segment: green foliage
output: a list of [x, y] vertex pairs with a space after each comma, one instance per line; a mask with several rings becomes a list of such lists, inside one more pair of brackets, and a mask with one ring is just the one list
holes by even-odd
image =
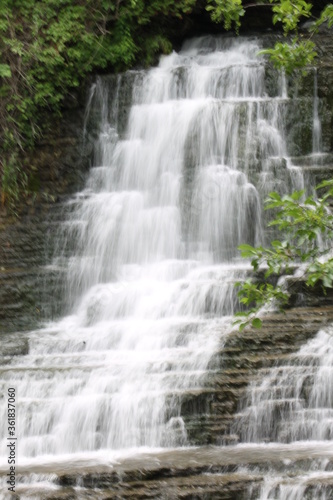
[[[284, 69], [287, 74], [291, 74], [295, 69], [303, 69], [312, 64], [316, 56], [315, 45], [309, 38], [304, 38], [298, 35], [298, 28], [300, 21], [310, 17], [313, 3], [302, 0], [257, 0], [257, 2], [237, 0], [207, 0], [207, 5], [206, 10], [210, 12], [211, 18], [214, 22], [223, 22], [225, 30], [228, 30], [234, 27], [237, 33], [241, 23], [241, 17], [245, 15], [246, 10], [253, 7], [267, 6], [271, 5], [273, 24], [281, 24], [285, 36], [292, 34], [292, 40], [284, 43], [277, 42], [273, 48], [259, 52], [268, 56], [273, 65], [279, 69]], [[333, 5], [329, 4], [322, 12], [320, 17], [311, 29], [312, 31], [316, 31], [321, 24], [327, 22], [328, 27], [333, 26]]]
[[[60, 116], [65, 98], [78, 86], [88, 74], [96, 70], [122, 71], [136, 64], [153, 64], [158, 53], [169, 53], [172, 48], [170, 37], [174, 23], [190, 13], [194, 7], [201, 9], [206, 8], [214, 22], [221, 22], [227, 30], [233, 28], [238, 31], [242, 18], [250, 7], [271, 4], [273, 23], [281, 23], [285, 34], [293, 34], [292, 43], [277, 43], [275, 48], [263, 51], [278, 68], [284, 68], [288, 74], [298, 68], [311, 64], [316, 54], [314, 44], [308, 39], [304, 39], [297, 35], [299, 20], [310, 17], [312, 3], [301, 0], [207, 0], [203, 3], [196, 0], [88, 0], [0, 0], [0, 141], [1, 145], [0, 166], [0, 177], [3, 191], [6, 184], [3, 180], [5, 165], [13, 162], [12, 156], [14, 152], [19, 171], [24, 169], [21, 159], [26, 150], [33, 147], [49, 127], [54, 118]], [[322, 23], [333, 26], [333, 5], [328, 5], [314, 25], [314, 32]], [[9, 192], [1, 198], [9, 200]]]
[[299, 22], [302, 17], [308, 18], [311, 14], [312, 4], [303, 0], [281, 0], [277, 2], [274, 0], [270, 0], [270, 2], [273, 6], [272, 5], [273, 17], [273, 24], [281, 23], [283, 27], [284, 33], [286, 34], [292, 31], [297, 31], [298, 26]]
[[294, 31], [295, 34], [291, 42], [280, 43], [276, 43], [274, 48], [261, 51], [261, 54], [267, 54], [274, 66], [280, 69], [284, 69], [287, 74], [291, 74], [296, 69], [302, 69], [311, 64], [315, 58], [317, 54], [315, 50], [315, 45], [311, 40], [307, 39], [303, 40], [297, 35], [298, 25], [301, 18], [308, 18], [311, 14], [312, 4], [303, 0], [282, 0], [276, 3], [272, 0], [269, 1], [273, 4], [272, 10], [273, 12], [273, 24], [280, 23], [282, 24], [285, 36]]
[[15, 193], [9, 187], [6, 176], [6, 165], [13, 163], [14, 152], [18, 171], [23, 169], [20, 153], [33, 147], [50, 125], [50, 121], [55, 117], [60, 116], [65, 97], [75, 88], [80, 85], [85, 76], [96, 69], [100, 70], [121, 71], [130, 67], [138, 61], [152, 63], [157, 52], [170, 52], [172, 48], [167, 36], [167, 19], [179, 19], [190, 11], [197, 0], [153, 0], [149, 2], [141, 0], [41, 0], [1, 0], [0, 19], [0, 135], [2, 147], [1, 152], [0, 177], [2, 181], [2, 199], [8, 200]]
[[9, 65], [7, 64], [0, 64], [0, 78], [6, 78], [11, 77], [11, 70]]
[[28, 183], [28, 178], [26, 173], [22, 171], [17, 160], [17, 155], [13, 152], [4, 163], [3, 167], [2, 184], [2, 204], [6, 201], [4, 198], [8, 197], [8, 203], [14, 214], [15, 212], [15, 204], [19, 199], [22, 194], [26, 192]]
[[311, 16], [312, 3], [302, 0], [257, 0], [256, 2], [237, 0], [207, 0], [207, 5], [206, 9], [211, 15], [213, 21], [218, 23], [223, 22], [225, 30], [230, 30], [233, 26], [237, 31], [240, 26], [240, 18], [245, 15], [246, 9], [262, 5], [267, 6], [271, 3], [272, 13], [272, 20], [274, 24], [281, 23], [285, 34], [296, 31], [301, 18], [306, 18]]
[[235, 316], [241, 318], [235, 320], [234, 325], [238, 324], [241, 332], [246, 326], [250, 325], [255, 328], [261, 328], [262, 324], [262, 320], [256, 316], [256, 315], [261, 308], [272, 303], [278, 303], [282, 311], [282, 306], [287, 304], [288, 300], [288, 294], [278, 287], [266, 282], [259, 284], [255, 283], [250, 280], [246, 280], [245, 282], [240, 282], [236, 283], [236, 286], [241, 288], [238, 294], [241, 304], [245, 304], [246, 310], [238, 312]]
[[219, 23], [223, 22], [225, 30], [230, 30], [233, 26], [237, 33], [241, 24], [240, 19], [246, 13], [242, 4], [242, 0], [207, 0], [207, 4], [206, 10], [211, 13], [211, 18], [214, 22]]
[[311, 64], [317, 55], [315, 48], [315, 44], [310, 40], [303, 40], [296, 37], [289, 43], [285, 42], [283, 43], [279, 42], [275, 44], [274, 48], [260, 51], [259, 54], [265, 54], [269, 56], [270, 60], [277, 69], [284, 69], [287, 74], [292, 74], [295, 69], [303, 69]]
[[[242, 257], [250, 259], [254, 272], [261, 268], [265, 270], [264, 275], [266, 280], [273, 275], [290, 274], [297, 263], [302, 264], [306, 286], [311, 287], [320, 282], [324, 288], [333, 288], [333, 258], [330, 254], [332, 248], [333, 228], [333, 216], [330, 208], [333, 195], [333, 180], [322, 183], [315, 188], [323, 193], [320, 197], [311, 196], [305, 197], [304, 191], [298, 191], [282, 197], [276, 192], [271, 193], [265, 203], [267, 209], [273, 209], [277, 211], [274, 220], [268, 225], [276, 226], [284, 237], [282, 241], [278, 240], [272, 241], [271, 246], [267, 248], [262, 246], [255, 248], [250, 245], [243, 245], [239, 247]], [[238, 319], [235, 323], [241, 323], [242, 328], [253, 323], [259, 310], [262, 306], [273, 302], [282, 308], [288, 303], [288, 292], [279, 286], [274, 286], [266, 281], [262, 285], [249, 280], [244, 283], [237, 284], [241, 287], [239, 294], [240, 302], [249, 308], [246, 312], [239, 312], [239, 316], [245, 317], [244, 321]]]
[[321, 14], [319, 18], [314, 24], [312, 28], [311, 28], [313, 32], [316, 32], [321, 25], [325, 23], [327, 23], [327, 25], [330, 29], [333, 25], [333, 4], [328, 4], [324, 9]]

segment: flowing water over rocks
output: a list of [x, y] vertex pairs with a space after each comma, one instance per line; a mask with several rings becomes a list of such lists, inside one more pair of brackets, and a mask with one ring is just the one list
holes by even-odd
[[[331, 359], [330, 351], [321, 354], [324, 332], [314, 346], [318, 353], [292, 355], [300, 345], [333, 319], [333, 310], [309, 308], [290, 313], [290, 325], [272, 314], [266, 323], [278, 329], [273, 347], [269, 329], [243, 336], [231, 331], [232, 316], [239, 306], [233, 284], [248, 275], [249, 267], [237, 261], [237, 245], [243, 243], [257, 244], [265, 239], [261, 201], [272, 188], [282, 193], [304, 186], [303, 165], [314, 166], [307, 155], [300, 165], [293, 157], [293, 147], [287, 149], [285, 121], [290, 105], [283, 76], [276, 79], [276, 94], [266, 87], [266, 66], [258, 55], [261, 45], [256, 39], [229, 39], [206, 37], [186, 42], [181, 51], [162, 58], [158, 67], [147, 71], [132, 71], [117, 77], [100, 77], [92, 87], [86, 114], [85, 135], [96, 136], [93, 165], [84, 190], [72, 198], [67, 206], [69, 215], [62, 227], [53, 267], [68, 275], [65, 295], [69, 313], [62, 319], [29, 333], [12, 337], [20, 349], [14, 357], [10, 345], [4, 344], [0, 369], [3, 394], [9, 385], [18, 389], [18, 475], [17, 492], [19, 499], [122, 498], [266, 498], [297, 499], [306, 491], [310, 498], [331, 499], [325, 485], [332, 485], [331, 400], [327, 386], [319, 403], [312, 394], [320, 381]], [[248, 404], [232, 424], [232, 417], [254, 372], [258, 379]], [[6, 499], [7, 460], [0, 460], [3, 494]], [[310, 434], [319, 413], [326, 430]], [[1, 419], [2, 450], [6, 448], [7, 422]], [[297, 486], [284, 483], [288, 463]], [[275, 414], [281, 414], [285, 427], [280, 433]], [[241, 354], [246, 341], [251, 347], [251, 356]], [[283, 368], [271, 368], [276, 361], [286, 360]], [[313, 145], [320, 144], [316, 124]], [[318, 121], [318, 105], [315, 100], [313, 117]], [[262, 390], [259, 380], [264, 380], [268, 388]]]
[[281, 499], [316, 498], [325, 499], [332, 498], [333, 477], [331, 460], [326, 459], [324, 450], [327, 445], [331, 448], [332, 438], [332, 327], [321, 330], [316, 337], [303, 347], [296, 356], [289, 358], [283, 366], [269, 370], [260, 382], [254, 383], [249, 392], [248, 406], [238, 416], [237, 428], [245, 441], [264, 442], [273, 441], [291, 444], [295, 450], [308, 443], [314, 444], [319, 452], [317, 459], [307, 456], [303, 456], [303, 463], [297, 467], [286, 458], [284, 470], [268, 469], [258, 497], [257, 492], [252, 498], [268, 499], [272, 498]]

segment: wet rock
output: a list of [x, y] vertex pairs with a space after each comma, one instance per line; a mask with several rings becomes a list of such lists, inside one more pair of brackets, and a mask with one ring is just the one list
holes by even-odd
[[[260, 330], [248, 328], [241, 332], [235, 330], [228, 337], [226, 343], [220, 353], [219, 369], [208, 375], [206, 385], [210, 386], [194, 393], [185, 393], [182, 399], [181, 414], [185, 422], [188, 438], [192, 445], [213, 444], [218, 444], [234, 442], [237, 437], [230, 438], [230, 426], [233, 415], [237, 410], [245, 394], [247, 387], [259, 374], [259, 370], [268, 369], [277, 364], [282, 364], [308, 340], [316, 334], [319, 329], [333, 321], [333, 314], [332, 297], [325, 299], [321, 302], [315, 292], [312, 298], [317, 307], [307, 307], [291, 308], [284, 313], [269, 313], [263, 319], [263, 326]], [[312, 301], [308, 297], [308, 304]]]

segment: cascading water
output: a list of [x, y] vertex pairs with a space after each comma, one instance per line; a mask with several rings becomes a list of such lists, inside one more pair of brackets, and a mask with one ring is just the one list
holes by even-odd
[[[333, 475], [330, 461], [323, 456], [325, 446], [331, 443], [333, 435], [333, 328], [332, 326], [318, 332], [317, 336], [302, 347], [297, 355], [290, 357], [284, 365], [270, 369], [266, 375], [254, 382], [248, 391], [247, 405], [237, 417], [234, 432], [239, 433], [242, 442], [270, 443], [275, 442], [286, 443], [286, 449], [300, 450], [309, 445], [318, 450], [317, 454], [313, 457], [311, 452], [303, 457], [303, 464], [299, 465], [300, 475], [293, 469], [288, 471], [288, 460], [284, 471], [274, 469], [266, 472], [265, 480], [259, 495], [260, 500], [274, 499], [279, 500], [296, 500], [307, 498], [327, 500], [332, 498]], [[257, 492], [253, 497], [249, 494], [249, 498], [258, 498]]]
[[319, 115], [318, 104], [319, 99], [318, 98], [318, 83], [317, 70], [315, 67], [314, 72], [314, 88], [313, 111], [313, 123], [312, 146], [312, 153], [315, 154], [321, 153], [322, 149], [321, 126]]
[[[87, 116], [86, 134], [98, 123], [94, 162], [85, 189], [71, 201], [72, 214], [63, 227], [66, 249], [56, 260], [68, 273], [68, 300], [72, 313], [61, 320], [29, 334], [29, 355], [5, 360], [2, 370], [2, 387], [17, 386], [19, 409], [19, 463], [28, 472], [35, 465], [39, 471], [54, 472], [51, 466], [73, 468], [81, 463], [108, 462], [123, 453], [132, 454], [142, 450], [189, 445], [180, 410], [181, 394], [203, 387], [209, 370], [213, 371], [212, 357], [223, 341], [236, 305], [234, 282], [246, 274], [237, 261], [237, 245], [244, 242], [255, 244], [262, 240], [260, 199], [273, 188], [285, 192], [292, 183], [293, 173], [281, 159], [286, 156], [283, 131], [284, 85], [276, 97], [266, 96], [263, 61], [257, 56], [260, 46], [256, 40], [233, 40], [206, 37], [186, 42], [181, 52], [162, 58], [158, 67], [149, 71], [130, 72], [115, 79], [100, 78], [92, 89]], [[131, 102], [127, 128], [121, 123], [123, 110], [119, 106], [120, 93], [132, 81]], [[29, 498], [29, 487], [21, 484], [23, 498]], [[1, 436], [6, 436], [6, 422], [3, 418]], [[49, 486], [53, 476], [46, 476]]]

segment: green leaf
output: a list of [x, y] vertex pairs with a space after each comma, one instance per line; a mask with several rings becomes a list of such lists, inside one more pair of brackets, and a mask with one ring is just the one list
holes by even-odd
[[12, 75], [10, 67], [8, 64], [0, 64], [0, 78], [10, 78]]
[[254, 328], [259, 329], [262, 327], [262, 320], [261, 320], [258, 318], [254, 318], [251, 323]]
[[241, 244], [243, 245], [239, 245], [238, 249], [240, 250], [243, 257], [248, 257], [254, 255], [256, 255], [257, 251], [255, 248], [250, 245], [246, 244]]
[[247, 322], [242, 322], [244, 323], [240, 323], [239, 328], [239, 330], [241, 333], [248, 324]]

